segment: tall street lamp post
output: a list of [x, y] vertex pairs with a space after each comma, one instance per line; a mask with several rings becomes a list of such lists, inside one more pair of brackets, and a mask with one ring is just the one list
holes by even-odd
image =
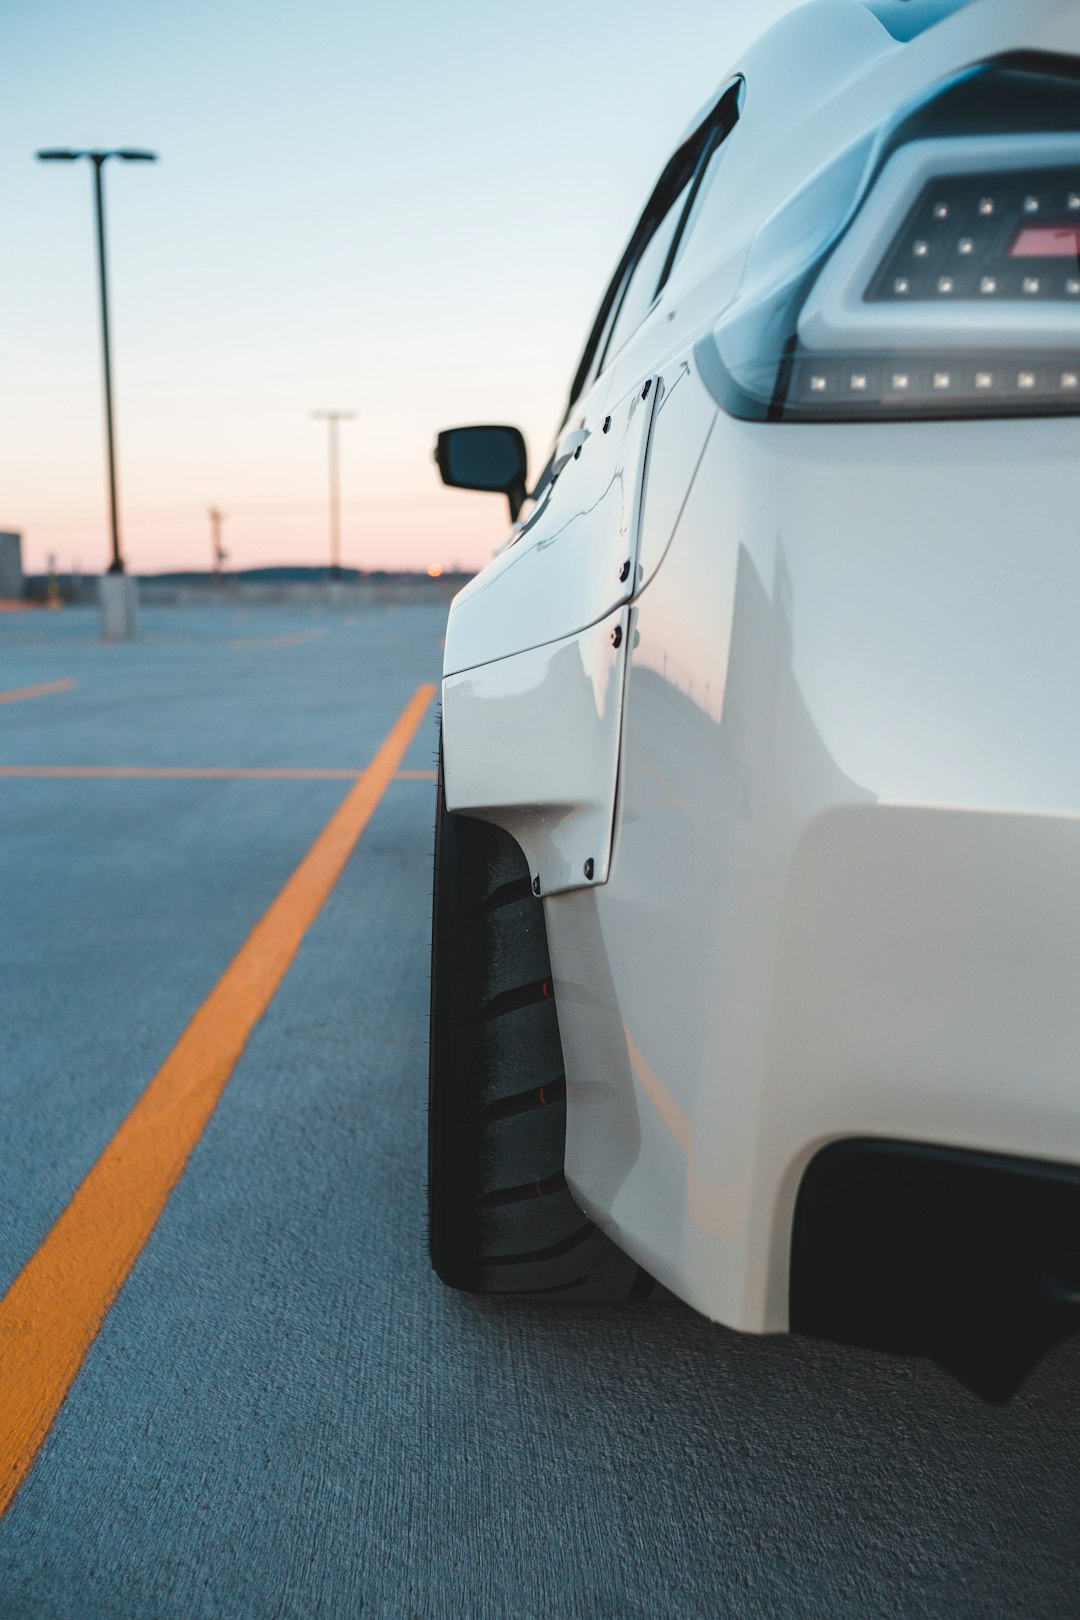
[[220, 583], [222, 576], [222, 565], [227, 559], [227, 553], [222, 543], [221, 534], [225, 514], [219, 509], [212, 506], [209, 510], [209, 516], [211, 527], [211, 541], [212, 577], [216, 583]]
[[341, 573], [340, 544], [340, 500], [339, 477], [338, 426], [341, 420], [355, 420], [355, 413], [347, 410], [320, 410], [312, 413], [312, 419], [328, 421], [329, 451], [330, 531], [331, 577], [335, 581], [340, 579]]
[[[103, 168], [108, 159], [116, 158], [126, 162], [154, 162], [158, 158], [154, 152], [136, 149], [92, 150], [47, 149], [36, 152], [37, 159], [44, 162], [73, 162], [84, 159], [92, 164], [94, 177], [98, 273], [99, 282], [104, 382], [112, 559], [107, 570], [110, 575], [123, 575], [124, 563], [120, 547], [111, 366], [103, 182]], [[118, 634], [132, 633], [120, 628]]]

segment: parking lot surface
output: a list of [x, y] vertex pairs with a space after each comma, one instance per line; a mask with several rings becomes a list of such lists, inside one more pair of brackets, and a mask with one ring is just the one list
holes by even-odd
[[[300, 925], [295, 955], [270, 968], [272, 988], [195, 1136], [187, 1167], [131, 1249], [124, 1279], [0, 1525], [0, 1616], [468, 1616], [1076, 1616], [1080, 1603], [1080, 1341], [1060, 1346], [1007, 1408], [985, 1407], [931, 1366], [791, 1339], [744, 1340], [668, 1300], [628, 1310], [485, 1301], [445, 1292], [427, 1269], [423, 1224], [427, 966], [435, 709], [422, 690], [438, 678], [443, 611], [435, 607], [146, 610], [138, 643], [102, 646], [89, 609], [0, 616], [0, 1293], [28, 1286], [81, 1186], [104, 1188], [97, 1216], [73, 1227], [48, 1308], [80, 1313], [115, 1224], [136, 1232], [141, 1206], [125, 1176], [147, 1174], [190, 1125], [190, 1088], [180, 1087], [153, 1124], [155, 1148], [118, 1134], [206, 1005], [225, 1044], [235, 1005], [221, 990], [263, 916], [284, 927], [281, 895], [375, 760], [385, 771]], [[22, 1399], [24, 1319], [0, 1308], [0, 1419]], [[399, 760], [384, 752], [406, 713], [421, 714]]]

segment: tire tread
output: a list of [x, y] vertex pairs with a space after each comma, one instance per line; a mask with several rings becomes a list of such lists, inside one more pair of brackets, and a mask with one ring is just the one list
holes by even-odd
[[644, 1272], [596, 1228], [576, 1204], [565, 1182], [566, 1085], [542, 905], [533, 897], [530, 871], [519, 847], [501, 828], [446, 811], [440, 758], [434, 873], [429, 1094], [429, 1245], [434, 1268], [446, 1284], [473, 1292], [613, 1300], [641, 1297]]

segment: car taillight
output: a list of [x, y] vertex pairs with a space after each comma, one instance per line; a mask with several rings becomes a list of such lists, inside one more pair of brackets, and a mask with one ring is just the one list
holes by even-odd
[[[719, 378], [718, 396], [734, 415], [767, 420], [871, 420], [1074, 413], [1080, 405], [1080, 84], [1052, 78], [1046, 94], [1051, 126], [1039, 128], [1037, 74], [989, 69], [962, 88], [948, 90], [892, 131], [848, 153], [767, 222], [751, 249], [739, 294], [698, 354], [705, 372]], [[972, 111], [981, 109], [987, 132], [971, 131]], [[942, 105], [960, 105], [961, 117], [935, 116]], [[1027, 127], [1004, 133], [1019, 116], [1029, 119]]]

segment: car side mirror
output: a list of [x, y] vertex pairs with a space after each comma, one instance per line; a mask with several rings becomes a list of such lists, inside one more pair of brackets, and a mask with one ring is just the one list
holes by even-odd
[[516, 427], [501, 425], [459, 427], [442, 431], [438, 435], [435, 457], [442, 480], [447, 486], [505, 494], [509, 502], [512, 522], [516, 520], [526, 495], [527, 454], [523, 436]]

